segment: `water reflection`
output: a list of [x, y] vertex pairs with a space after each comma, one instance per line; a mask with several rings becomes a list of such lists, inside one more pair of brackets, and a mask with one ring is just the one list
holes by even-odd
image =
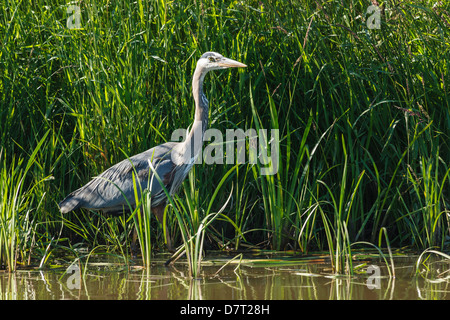
[[66, 268], [49, 271], [18, 271], [14, 273], [0, 273], [0, 299], [24, 299], [28, 300], [41, 299], [186, 299], [194, 300], [213, 299], [246, 300], [257, 299], [267, 300], [330, 299], [334, 300], [357, 299], [450, 299], [450, 276], [447, 262], [437, 262], [422, 268], [417, 276], [413, 258], [396, 260], [395, 277], [391, 277], [386, 267], [381, 263], [373, 262], [379, 273], [366, 272], [371, 264], [364, 265], [354, 277], [333, 275], [328, 264], [307, 263], [282, 267], [255, 266], [247, 265], [235, 270], [235, 266], [226, 267], [215, 275], [220, 266], [212, 265], [203, 267], [203, 276], [199, 279], [189, 279], [186, 275], [187, 270], [183, 263], [170, 268], [164, 267], [162, 263], [157, 263], [147, 270], [139, 267], [125, 268], [124, 266], [110, 263], [90, 263], [78, 271], [68, 272]]

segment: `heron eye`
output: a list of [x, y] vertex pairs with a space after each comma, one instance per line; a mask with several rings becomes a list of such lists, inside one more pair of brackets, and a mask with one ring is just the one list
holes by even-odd
[[209, 59], [210, 62], [215, 62], [216, 60], [214, 57], [210, 56]]

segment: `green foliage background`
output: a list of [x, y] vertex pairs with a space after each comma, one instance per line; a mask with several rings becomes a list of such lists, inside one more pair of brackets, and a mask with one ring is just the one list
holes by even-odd
[[[126, 243], [131, 226], [124, 218], [103, 217], [83, 210], [61, 217], [57, 204], [63, 197], [118, 161], [170, 139], [173, 130], [188, 127], [192, 121], [194, 107], [191, 91], [191, 77], [198, 58], [206, 51], [215, 51], [249, 65], [245, 70], [219, 71], [207, 76], [205, 88], [210, 104], [210, 126], [220, 130], [258, 128], [280, 129], [280, 168], [275, 176], [259, 176], [259, 166], [197, 165], [177, 200], [185, 207], [186, 219], [197, 223], [205, 216], [213, 192], [223, 177], [231, 170], [214, 200], [211, 210], [219, 210], [232, 193], [232, 199], [224, 212], [233, 222], [217, 220], [207, 229], [211, 245], [219, 248], [257, 245], [274, 249], [327, 250], [360, 240], [377, 243], [381, 228], [386, 229], [391, 245], [423, 249], [430, 246], [447, 247], [449, 238], [450, 198], [449, 194], [450, 132], [449, 90], [450, 46], [450, 3], [433, 1], [379, 2], [381, 29], [368, 28], [370, 1], [226, 1], [214, 0], [166, 1], [82, 1], [69, 3], [80, 7], [80, 28], [68, 29], [68, 3], [61, 1], [28, 1], [4, 0], [0, 11], [1, 187], [2, 258], [7, 250], [20, 261], [41, 257], [48, 244], [84, 243], [91, 247], [102, 243], [114, 250]], [[169, 231], [179, 240], [180, 236], [173, 215], [169, 214]], [[155, 246], [162, 247], [161, 227], [154, 223]], [[10, 179], [17, 170], [25, 174], [23, 179]]]

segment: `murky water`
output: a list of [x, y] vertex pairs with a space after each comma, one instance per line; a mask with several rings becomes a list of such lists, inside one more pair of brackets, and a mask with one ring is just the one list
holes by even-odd
[[0, 299], [164, 299], [181, 299], [208, 300], [213, 299], [242, 300], [261, 299], [265, 300], [278, 299], [284, 300], [313, 299], [450, 299], [450, 274], [448, 261], [438, 260], [419, 266], [420, 274], [416, 275], [416, 256], [401, 256], [394, 259], [395, 277], [391, 276], [385, 263], [380, 259], [368, 259], [354, 263], [358, 271], [353, 277], [333, 275], [330, 264], [324, 256], [313, 256], [307, 259], [247, 259], [238, 267], [237, 261], [218, 271], [224, 264], [227, 258], [206, 258], [200, 279], [191, 280], [186, 277], [187, 266], [182, 262], [168, 268], [163, 265], [164, 258], [156, 258], [152, 267], [146, 270], [138, 266], [130, 267], [116, 261], [105, 261], [104, 257], [97, 259], [90, 259], [88, 263], [78, 264], [43, 271], [35, 270], [18, 271], [14, 273], [0, 272]]

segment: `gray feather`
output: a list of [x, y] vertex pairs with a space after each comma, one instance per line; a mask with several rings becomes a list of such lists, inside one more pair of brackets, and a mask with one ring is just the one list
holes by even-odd
[[[170, 154], [177, 142], [169, 142], [146, 151], [124, 160], [109, 168], [82, 187], [69, 194], [65, 199], [60, 202], [59, 206], [62, 213], [66, 213], [79, 208], [84, 208], [113, 213], [117, 211], [128, 211], [130, 204], [132, 208], [135, 206], [134, 188], [132, 176], [134, 171], [138, 182], [142, 189], [150, 189], [152, 194], [152, 206], [156, 206], [163, 199], [157, 195], [164, 193], [157, 179], [152, 177], [151, 171], [148, 161], [151, 160], [154, 168], [162, 180], [170, 175], [176, 165], [172, 161]], [[138, 193], [140, 197], [140, 189], [138, 186]]]

